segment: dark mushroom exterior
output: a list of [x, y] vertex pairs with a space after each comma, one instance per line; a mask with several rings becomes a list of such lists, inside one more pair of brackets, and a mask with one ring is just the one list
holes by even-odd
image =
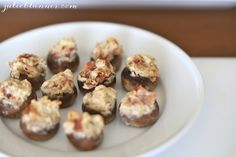
[[73, 144], [73, 146], [80, 150], [85, 151], [92, 150], [98, 147], [102, 141], [103, 139], [103, 133], [93, 138], [86, 138], [80, 139], [78, 140], [73, 134], [67, 135], [68, 140]]
[[159, 106], [157, 102], [155, 102], [155, 108], [150, 114], [144, 115], [140, 117], [136, 118], [130, 118], [125, 115], [123, 115], [121, 116], [122, 120], [126, 125], [131, 126], [138, 127], [138, 128], [142, 127], [146, 127], [151, 125], [157, 121], [159, 117]]
[[126, 67], [125, 67], [122, 72], [121, 75], [121, 81], [123, 86], [127, 91], [131, 91], [135, 89], [137, 87], [141, 85], [142, 86], [148, 90], [152, 91], [157, 87], [159, 79], [159, 77], [156, 77], [155, 81], [151, 81], [149, 78], [140, 76], [131, 76], [131, 71]]
[[54, 126], [56, 127], [52, 127], [54, 128], [47, 130], [49, 129], [45, 129], [36, 133], [29, 130], [27, 128], [26, 124], [21, 122], [20, 120], [20, 127], [24, 134], [31, 139], [37, 141], [44, 141], [48, 140], [54, 136], [57, 132], [59, 129], [60, 124], [59, 123]]
[[73, 72], [75, 72], [76, 71], [79, 64], [79, 58], [78, 54], [76, 54], [74, 59], [73, 60], [69, 62], [63, 61], [60, 63], [51, 55], [49, 53], [47, 59], [47, 64], [49, 68], [52, 72], [52, 73], [56, 73], [55, 74], [65, 70], [65, 69], [69, 69]]

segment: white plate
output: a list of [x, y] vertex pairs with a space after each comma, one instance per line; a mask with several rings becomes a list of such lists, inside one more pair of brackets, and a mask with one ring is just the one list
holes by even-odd
[[[45, 142], [36, 142], [29, 139], [24, 136], [19, 128], [19, 121], [15, 120], [2, 118], [0, 121], [0, 151], [10, 155], [19, 157], [24, 156], [31, 157], [54, 156], [61, 157], [68, 156], [73, 157], [82, 156], [113, 156], [113, 157], [157, 154], [175, 142], [188, 130], [200, 111], [203, 98], [203, 85], [201, 75], [189, 57], [178, 47], [169, 41], [159, 36], [144, 30], [126, 25], [97, 22], [75, 22], [49, 26], [37, 29], [18, 35], [3, 42], [0, 47], [0, 63], [1, 71], [0, 80], [3, 81], [9, 77], [9, 68], [7, 62], [12, 60], [21, 53], [25, 52], [36, 53], [41, 56], [46, 57], [49, 48], [62, 37], [71, 36], [75, 38], [78, 44], [79, 54], [81, 61], [79, 71], [84, 63], [90, 58], [90, 52], [97, 42], [105, 40], [108, 36], [115, 36], [123, 46], [125, 51], [123, 59], [123, 68], [125, 60], [129, 55], [137, 53], [147, 53], [156, 57], [160, 68], [160, 74], [161, 78], [157, 90], [159, 96], [158, 101], [161, 113], [159, 120], [152, 126], [144, 129], [127, 127], [120, 120], [118, 116], [113, 123], [106, 126], [104, 140], [101, 146], [97, 149], [92, 151], [84, 152], [76, 150], [68, 141], [61, 127], [57, 135], [50, 140]], [[117, 75], [117, 82], [115, 87], [118, 92], [118, 103], [125, 92], [121, 87], [120, 78], [120, 70]], [[72, 107], [81, 110], [81, 105], [82, 95], [80, 92], [76, 102]], [[61, 109], [62, 118], [61, 122], [65, 121], [65, 116], [68, 109]], [[52, 75], [48, 73], [47, 78]]]

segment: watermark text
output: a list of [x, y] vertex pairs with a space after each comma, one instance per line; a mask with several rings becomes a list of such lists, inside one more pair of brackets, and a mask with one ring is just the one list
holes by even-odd
[[21, 4], [14, 2], [11, 4], [6, 4], [4, 5], [2, 11], [1, 9], [1, 13], [3, 13], [10, 9], [26, 8], [33, 9], [37, 9], [35, 8], [40, 9], [76, 9], [79, 7], [75, 4], [35, 4], [32, 2], [26, 2], [22, 4], [21, 2]]

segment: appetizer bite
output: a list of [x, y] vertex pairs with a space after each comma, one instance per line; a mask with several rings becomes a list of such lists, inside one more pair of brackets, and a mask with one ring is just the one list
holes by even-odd
[[104, 118], [105, 124], [106, 124], [114, 120], [116, 113], [116, 92], [113, 88], [104, 86], [105, 85], [100, 85], [96, 87], [94, 91], [87, 93], [83, 98], [82, 108], [84, 112], [88, 112], [91, 114], [99, 114]]
[[100, 43], [99, 42], [96, 46], [92, 51], [92, 55], [91, 60], [101, 59], [105, 59], [111, 62], [112, 65], [114, 69], [114, 71], [118, 71], [120, 67], [122, 60], [123, 49], [122, 47], [115, 38], [111, 37], [104, 42]]
[[77, 47], [74, 39], [72, 38], [65, 38], [63, 39], [62, 39], [55, 45], [50, 49], [48, 55], [47, 60], [47, 64], [50, 70], [54, 73], [62, 72], [68, 68], [69, 69], [73, 72], [75, 72], [78, 66], [79, 62], [79, 57], [77, 53]]
[[103, 139], [103, 135], [104, 121], [101, 115], [90, 115], [90, 114], [86, 112], [82, 113], [72, 110], [68, 112], [68, 114], [67, 121], [63, 123], [64, 130], [69, 140], [77, 149], [82, 150], [91, 150], [96, 148], [101, 143]]
[[123, 70], [121, 74], [121, 79], [123, 87], [128, 91], [130, 91], [134, 90], [137, 86], [141, 85], [148, 90], [152, 90], [151, 91], [155, 89], [158, 83], [159, 77], [159, 70], [156, 63], [155, 58], [154, 58], [151, 56], [139, 54], [135, 55], [128, 57], [127, 61], [126, 66]]
[[13, 78], [22, 80], [26, 79], [31, 83], [34, 90], [40, 89], [39, 88], [44, 81], [45, 80], [46, 72], [46, 63], [44, 59], [33, 54], [29, 54], [25, 53], [18, 56], [17, 59], [11, 62], [9, 62], [10, 70], [10, 76]]
[[47, 80], [42, 84], [41, 89], [42, 94], [46, 96], [52, 100], [59, 100], [62, 102], [60, 106], [60, 108], [64, 108], [70, 106], [75, 100], [77, 96], [77, 90], [74, 84], [73, 79], [73, 74], [70, 69], [66, 69], [65, 71], [61, 72], [58, 73], [53, 76], [48, 80]]
[[116, 80], [116, 76], [112, 66], [109, 61], [101, 59], [97, 59], [96, 61], [90, 61], [86, 64], [84, 66], [78, 76], [78, 85], [80, 90], [84, 93], [90, 92], [90, 91], [94, 90], [95, 87], [99, 85], [112, 86], [115, 84]]
[[30, 104], [22, 113], [22, 115], [20, 121], [20, 127], [25, 135], [30, 138], [37, 141], [44, 141], [49, 139], [54, 136], [57, 132], [59, 128], [60, 117], [59, 106], [62, 103], [58, 100], [56, 100], [52, 101], [48, 99], [49, 98], [45, 96], [40, 98], [39, 97], [38, 101], [34, 100], [32, 100]]
[[136, 127], [144, 127], [149, 126], [156, 122], [158, 118], [159, 114], [159, 108], [158, 104], [156, 100], [157, 94], [154, 92], [147, 91], [146, 89], [141, 86], [138, 89], [127, 93], [125, 97], [122, 99], [118, 110], [122, 120], [126, 125]]
[[31, 83], [25, 79], [26, 80], [20, 80], [11, 78], [7, 80], [0, 83], [0, 115], [4, 117], [13, 118], [19, 118], [21, 113], [23, 109], [29, 105], [31, 100], [37, 97], [36, 96], [35, 92], [32, 89]]

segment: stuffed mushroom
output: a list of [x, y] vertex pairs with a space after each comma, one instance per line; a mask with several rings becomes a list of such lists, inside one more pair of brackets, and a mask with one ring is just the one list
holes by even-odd
[[67, 69], [69, 69], [73, 72], [75, 72], [79, 64], [79, 57], [77, 53], [77, 48], [75, 40], [72, 38], [63, 38], [55, 45], [50, 49], [47, 58], [47, 64], [50, 70], [54, 73], [62, 72], [63, 71]]
[[116, 115], [116, 92], [113, 88], [104, 86], [105, 85], [100, 85], [96, 87], [94, 91], [88, 93], [83, 97], [83, 101], [82, 108], [84, 112], [88, 112], [91, 114], [99, 114], [104, 117], [105, 124], [107, 124], [114, 120]]
[[122, 47], [117, 40], [113, 37], [109, 37], [106, 41], [99, 43], [96, 46], [92, 51], [92, 55], [91, 59], [93, 60], [100, 59], [105, 59], [111, 62], [112, 65], [114, 69], [114, 71], [118, 71], [121, 65], [122, 61], [123, 48]]
[[42, 94], [49, 97], [50, 99], [55, 100], [59, 100], [62, 102], [60, 108], [64, 108], [69, 106], [73, 104], [73, 103], [76, 99], [77, 95], [77, 90], [73, 81], [73, 74], [70, 69], [66, 69], [65, 71], [57, 73], [48, 80], [47, 80], [42, 84], [41, 88]]
[[159, 78], [159, 70], [156, 63], [155, 58], [151, 57], [153, 56], [138, 54], [136, 55], [135, 55], [128, 57], [127, 61], [126, 66], [123, 70], [121, 74], [121, 79], [123, 87], [128, 91], [132, 91], [133, 90], [138, 86], [140, 86], [140, 85], [149, 90], [154, 90], [157, 86]]
[[16, 60], [9, 62], [10, 68], [10, 76], [13, 78], [17, 79], [22, 80], [26, 79], [31, 83], [34, 90], [37, 90], [45, 80], [46, 72], [46, 68], [47, 66], [45, 60], [42, 58], [33, 54], [29, 54], [25, 53], [18, 56]]
[[157, 94], [154, 92], [147, 91], [146, 89], [141, 86], [135, 90], [127, 93], [124, 98], [122, 98], [121, 102], [118, 109], [121, 118], [124, 123], [125, 124], [129, 126], [138, 127], [144, 127], [149, 126], [156, 122], [159, 116], [159, 108], [158, 104], [156, 100]]
[[109, 61], [101, 59], [98, 59], [94, 61], [90, 61], [84, 65], [83, 69], [80, 72], [78, 76], [78, 85], [80, 90], [84, 93], [90, 92], [94, 90], [96, 86], [101, 85], [103, 85], [111, 87], [114, 85], [115, 85], [116, 80], [116, 76], [112, 66]]
[[11, 78], [7, 80], [6, 80], [1, 83], [0, 84], [0, 115], [4, 117], [13, 118], [19, 118], [21, 114], [22, 111], [29, 105], [31, 100], [37, 97], [36, 96], [35, 92], [32, 89], [31, 83], [27, 80], [26, 79], [21, 81], [21, 80]]
[[69, 140], [77, 149], [87, 151], [85, 150], [90, 150], [94, 149], [100, 145], [103, 140], [103, 137], [104, 121], [101, 115], [91, 115], [87, 112], [81, 113], [74, 110], [72, 110], [68, 112], [68, 117], [66, 121], [63, 125], [65, 133], [66, 133], [67, 137]]
[[20, 127], [24, 134], [31, 139], [38, 141], [44, 141], [49, 139], [53, 137], [57, 132], [59, 128], [60, 122], [60, 116], [59, 107], [61, 103], [59, 100], [53, 100], [47, 99], [49, 98], [45, 96], [43, 97], [42, 97], [37, 100], [32, 100], [30, 104], [22, 113], [20, 121]]

